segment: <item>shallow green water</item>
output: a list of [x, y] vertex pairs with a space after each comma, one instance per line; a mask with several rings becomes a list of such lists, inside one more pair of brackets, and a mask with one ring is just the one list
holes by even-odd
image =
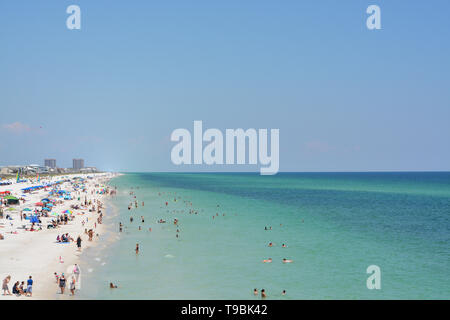
[[[102, 238], [102, 245], [86, 251], [83, 256], [83, 285], [80, 298], [113, 299], [255, 299], [252, 293], [253, 288], [264, 288], [271, 299], [450, 299], [450, 283], [447, 278], [450, 265], [450, 173], [284, 173], [273, 176], [261, 176], [254, 174], [221, 174], [137, 173], [124, 175], [110, 182], [118, 188], [118, 196], [110, 202], [116, 209], [109, 209], [105, 222], [109, 231]], [[378, 265], [381, 269], [381, 290], [369, 290], [366, 286], [368, 265]], [[128, 204], [136, 199], [128, 194], [133, 190], [140, 207], [127, 210]], [[173, 222], [175, 217], [179, 219], [179, 239]], [[119, 285], [119, 289], [111, 290], [107, 287], [110, 281]], [[133, 252], [137, 242], [142, 247], [138, 256]], [[123, 233], [118, 232], [119, 220], [126, 226]], [[293, 263], [283, 265], [282, 258], [294, 259]], [[262, 260], [271, 257], [273, 263], [263, 264]], [[166, 224], [155, 223], [160, 218], [167, 220]], [[199, 214], [188, 214], [191, 207]], [[135, 218], [133, 224], [128, 220], [131, 215]], [[145, 216], [145, 223], [140, 222], [140, 216]], [[274, 247], [267, 247], [269, 242], [275, 243]], [[286, 296], [281, 295], [282, 290], [288, 291]], [[263, 230], [270, 225], [273, 230]], [[281, 248], [283, 242], [289, 247]]]

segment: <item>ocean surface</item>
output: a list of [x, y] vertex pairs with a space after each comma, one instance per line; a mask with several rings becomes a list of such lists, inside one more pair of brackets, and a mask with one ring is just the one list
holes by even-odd
[[[280, 173], [275, 176], [261, 176], [257, 174], [185, 173], [129, 173], [111, 180], [110, 185], [117, 187], [118, 195], [108, 201], [108, 207], [104, 222], [108, 231], [101, 235], [99, 246], [87, 249], [82, 256], [82, 287], [78, 297], [85, 299], [261, 299], [253, 295], [253, 289], [265, 289], [268, 299], [450, 299], [450, 173]], [[369, 290], [365, 284], [369, 275], [366, 271], [369, 265], [378, 265], [381, 271], [381, 290]], [[117, 289], [109, 289], [109, 282], [119, 285]], [[135, 253], [136, 242], [140, 244], [140, 254]], [[282, 263], [282, 258], [293, 259], [292, 263]], [[119, 233], [119, 221], [124, 224], [123, 232]], [[266, 258], [273, 258], [273, 263], [262, 263]], [[173, 224], [174, 217], [179, 220], [178, 227]], [[156, 223], [162, 218], [168, 223]], [[128, 205], [132, 202], [133, 208], [128, 211]]]

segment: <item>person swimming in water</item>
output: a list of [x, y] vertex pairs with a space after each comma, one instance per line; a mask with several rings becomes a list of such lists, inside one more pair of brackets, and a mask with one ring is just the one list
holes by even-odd
[[263, 260], [263, 263], [271, 263], [272, 262], [272, 258], [268, 258], [268, 259]]
[[290, 263], [294, 261], [289, 259], [288, 259], [284, 258], [283, 261], [283, 263]]
[[286, 295], [286, 290], [283, 290], [282, 293], [283, 296]]
[[273, 245], [273, 243], [271, 242], [267, 245], [270, 247], [274, 246]]
[[284, 248], [288, 247], [284, 244], [282, 244], [282, 247]]
[[261, 298], [266, 298], [266, 296], [265, 289], [262, 289], [261, 292]]
[[258, 290], [255, 288], [253, 292], [255, 296], [258, 295]]
[[118, 288], [116, 284], [115, 286], [111, 281], [110, 286], [111, 289]]

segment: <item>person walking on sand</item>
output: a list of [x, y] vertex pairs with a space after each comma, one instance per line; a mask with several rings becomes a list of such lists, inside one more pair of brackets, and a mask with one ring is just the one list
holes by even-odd
[[11, 278], [11, 277], [9, 274], [3, 281], [2, 285], [3, 295], [11, 295], [10, 290], [9, 292], [8, 284]]
[[61, 294], [64, 294], [64, 292], [66, 284], [66, 280], [64, 275], [63, 273], [59, 279], [59, 285], [61, 292]]
[[75, 294], [75, 285], [76, 281], [74, 276], [72, 276], [70, 282], [70, 286], [69, 286], [71, 293], [72, 296], [76, 295]]
[[81, 244], [82, 240], [80, 235], [78, 235], [78, 237], [76, 241], [77, 247], [79, 252], [80, 250], [81, 252]]

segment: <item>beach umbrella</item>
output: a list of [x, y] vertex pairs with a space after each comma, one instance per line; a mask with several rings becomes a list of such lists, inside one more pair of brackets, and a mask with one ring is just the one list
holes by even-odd
[[43, 206], [45, 205], [41, 202], [38, 202], [34, 204], [37, 206]]
[[6, 210], [8, 211], [15, 211], [16, 209], [17, 208], [13, 208], [11, 207]]
[[50, 207], [55, 206], [51, 203], [47, 203], [46, 206], [48, 207]]
[[24, 211], [33, 211], [29, 208], [25, 208], [25, 209], [22, 210]]
[[63, 213], [68, 214], [72, 214], [72, 211], [68, 210], [64, 210], [66, 211], [63, 211]]

